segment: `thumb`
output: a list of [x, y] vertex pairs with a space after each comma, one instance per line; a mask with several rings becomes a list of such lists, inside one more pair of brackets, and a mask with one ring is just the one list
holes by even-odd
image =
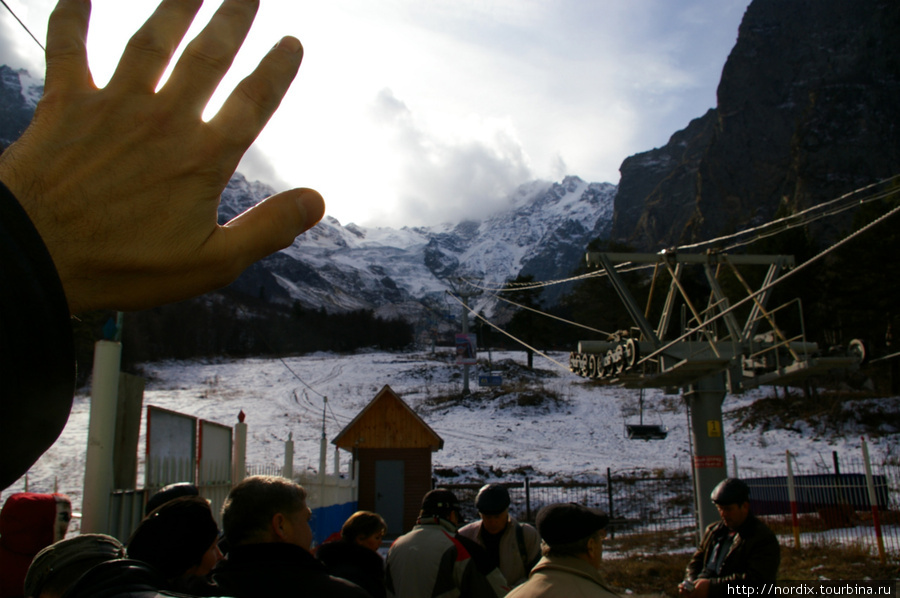
[[324, 215], [325, 207], [324, 201], [319, 193], [311, 189], [300, 188], [275, 194], [235, 217], [220, 229], [225, 246], [238, 254], [234, 256], [242, 269], [270, 254], [289, 246], [299, 235], [317, 224]]

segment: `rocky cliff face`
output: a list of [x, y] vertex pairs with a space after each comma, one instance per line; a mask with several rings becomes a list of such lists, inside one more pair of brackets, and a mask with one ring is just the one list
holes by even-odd
[[[627, 159], [623, 164], [612, 237], [647, 250], [712, 238], [772, 219], [781, 206], [791, 212], [809, 207], [897, 173], [900, 155], [900, 46], [895, 37], [900, 28], [900, 4], [893, 0], [862, 0], [852, 3], [841, 0], [754, 0], [746, 11], [735, 46], [722, 72], [717, 108], [672, 137], [668, 146]], [[815, 232], [825, 242], [849, 223], [832, 221]]]

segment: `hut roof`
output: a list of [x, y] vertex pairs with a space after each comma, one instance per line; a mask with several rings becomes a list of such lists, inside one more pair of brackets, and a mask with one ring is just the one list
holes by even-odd
[[443, 440], [389, 386], [385, 385], [366, 406], [331, 442], [339, 448], [350, 451], [356, 448], [430, 448], [433, 452], [443, 448]]

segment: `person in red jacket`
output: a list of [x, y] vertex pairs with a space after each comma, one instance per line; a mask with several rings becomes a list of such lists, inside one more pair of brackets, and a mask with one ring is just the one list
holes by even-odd
[[71, 501], [63, 494], [43, 494], [23, 492], [10, 495], [5, 502], [0, 514], [0, 598], [21, 598], [24, 594], [24, 582], [29, 566], [36, 555], [44, 548], [64, 538], [71, 518]]

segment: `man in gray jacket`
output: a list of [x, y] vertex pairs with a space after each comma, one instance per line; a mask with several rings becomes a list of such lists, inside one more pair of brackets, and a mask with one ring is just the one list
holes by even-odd
[[509, 509], [511, 502], [509, 493], [505, 487], [499, 484], [487, 484], [479, 490], [475, 502], [480, 519], [466, 525], [459, 530], [459, 534], [475, 541], [487, 551], [488, 555], [498, 566], [507, 581], [513, 587], [527, 580], [528, 574], [541, 557], [540, 537], [536, 529], [531, 525], [520, 523], [510, 515]]

